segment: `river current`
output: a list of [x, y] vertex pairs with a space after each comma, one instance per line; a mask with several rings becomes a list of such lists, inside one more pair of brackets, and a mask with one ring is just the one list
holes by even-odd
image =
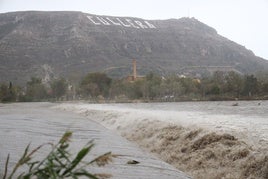
[[219, 132], [231, 132], [242, 138], [247, 138], [252, 145], [268, 145], [268, 101], [216, 101], [214, 102], [187, 102], [165, 103], [148, 103], [114, 104], [80, 104], [78, 108], [82, 109], [82, 108], [111, 111], [124, 112], [128, 112], [128, 119], [135, 118], [134, 120], [146, 118], [151, 118], [187, 126], [194, 126], [206, 128]]
[[156, 155], [161, 159], [181, 170], [196, 178], [254, 178], [268, 178], [268, 101], [216, 101], [214, 102], [189, 102], [167, 103], [149, 103], [115, 104], [99, 104], [77, 103], [61, 104], [57, 108], [78, 113], [89, 118], [118, 133], [142, 148]]
[[[32, 104], [28, 103], [14, 104], [0, 104], [0, 158], [1, 156], [0, 166], [4, 164], [5, 158], [8, 152], [12, 153], [14, 158], [18, 158], [25, 147], [31, 141], [35, 146], [44, 142], [55, 142], [66, 129], [70, 129], [77, 134], [75, 140], [81, 145], [79, 141], [87, 139], [90, 134], [94, 137], [95, 133], [88, 130], [88, 126], [93, 124], [85, 120], [85, 116], [90, 119], [98, 123], [136, 143], [142, 148], [147, 149], [151, 152], [157, 154], [161, 159], [182, 170], [187, 172], [191, 175], [203, 178], [211, 178], [228, 177], [228, 172], [233, 174], [228, 178], [233, 178], [249, 176], [262, 178], [266, 178], [268, 167], [267, 157], [268, 141], [268, 101], [217, 101], [215, 102], [187, 102], [165, 103], [138, 103], [116, 104], [90, 104], [85, 102], [81, 103], [76, 102], [59, 104], [43, 103]], [[258, 171], [260, 173], [252, 173], [251, 168], [259, 164]], [[77, 115], [72, 115], [70, 111], [78, 113], [84, 117], [80, 119]], [[56, 110], [62, 110], [58, 114]], [[204, 140], [209, 140], [205, 144]], [[206, 172], [203, 171], [205, 166]], [[62, 112], [66, 109], [66, 113]]]

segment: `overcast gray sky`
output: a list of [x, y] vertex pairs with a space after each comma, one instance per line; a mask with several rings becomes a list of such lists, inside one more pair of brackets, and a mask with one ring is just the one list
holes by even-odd
[[30, 10], [43, 10], [50, 11], [54, 10], [61, 11], [65, 10], [78, 11], [100, 15], [123, 16], [138, 17], [146, 19], [165, 19], [187, 17], [194, 17], [200, 21], [216, 29], [220, 35], [222, 35], [240, 44], [253, 51], [258, 56], [268, 59], [268, 0], [137, 0], [133, 1], [119, 0], [42, 0], [0, 0], [0, 13], [6, 12]]

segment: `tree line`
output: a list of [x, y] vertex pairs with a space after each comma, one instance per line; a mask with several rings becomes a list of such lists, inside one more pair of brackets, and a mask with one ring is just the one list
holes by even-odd
[[233, 72], [222, 72], [218, 71], [211, 76], [199, 79], [182, 76], [174, 74], [166, 76], [161, 76], [157, 74], [150, 73], [145, 76], [134, 81], [130, 81], [126, 79], [112, 79], [104, 73], [89, 73], [80, 80], [79, 84], [75, 85], [63, 78], [55, 79], [48, 83], [43, 83], [40, 78], [32, 77], [24, 87], [16, 86], [10, 82], [7, 84], [0, 84], [0, 98], [1, 102], [12, 102], [16, 101], [23, 102], [46, 101], [71, 100], [89, 100], [93, 102], [106, 101], [125, 102], [133, 100], [150, 101], [174, 101], [197, 100], [223, 100], [246, 99], [268, 99], [268, 80], [267, 75], [260, 75], [257, 77], [253, 75], [243, 75]]

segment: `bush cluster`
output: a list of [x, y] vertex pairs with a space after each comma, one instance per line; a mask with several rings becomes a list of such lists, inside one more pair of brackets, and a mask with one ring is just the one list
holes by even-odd
[[124, 79], [113, 79], [102, 73], [90, 73], [84, 77], [77, 83], [73, 83], [63, 78], [53, 80], [49, 83], [43, 83], [41, 79], [37, 78], [33, 78], [22, 88], [17, 86], [13, 86], [12, 83], [0, 85], [0, 99], [2, 102], [17, 101], [38, 101], [61, 100], [70, 100], [83, 99], [95, 101], [104, 100], [135, 100], [158, 101], [171, 101], [194, 100], [221, 100], [244, 99], [268, 99], [268, 75], [264, 75], [257, 77], [253, 75], [243, 75], [233, 72], [215, 72], [212, 76], [200, 78], [194, 78], [175, 75], [162, 76], [152, 73], [134, 80]]

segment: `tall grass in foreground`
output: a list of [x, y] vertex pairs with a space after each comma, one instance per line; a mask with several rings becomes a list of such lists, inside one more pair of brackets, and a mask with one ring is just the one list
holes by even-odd
[[[20, 179], [27, 179], [34, 178], [43, 179], [47, 178], [51, 179], [72, 178], [77, 178], [81, 176], [88, 178], [96, 179], [100, 177], [103, 178], [107, 178], [112, 175], [106, 174], [92, 174], [85, 169], [90, 165], [96, 164], [98, 166], [102, 166], [108, 164], [112, 159], [116, 155], [112, 155], [111, 152], [106, 153], [88, 162], [82, 162], [83, 158], [89, 153], [94, 145], [92, 141], [88, 142], [76, 155], [75, 158], [71, 159], [71, 155], [68, 151], [70, 139], [73, 133], [67, 130], [56, 145], [50, 143], [46, 143], [41, 145], [30, 151], [30, 145], [27, 146], [22, 156], [18, 161], [12, 170], [10, 174], [8, 174], [9, 154], [7, 157], [3, 178], [4, 179], [11, 179], [15, 176]], [[33, 161], [33, 155], [41, 148], [46, 145], [51, 145], [52, 148], [48, 155], [39, 161]], [[23, 172], [19, 174], [15, 174], [21, 166], [27, 166], [28, 170]]]

